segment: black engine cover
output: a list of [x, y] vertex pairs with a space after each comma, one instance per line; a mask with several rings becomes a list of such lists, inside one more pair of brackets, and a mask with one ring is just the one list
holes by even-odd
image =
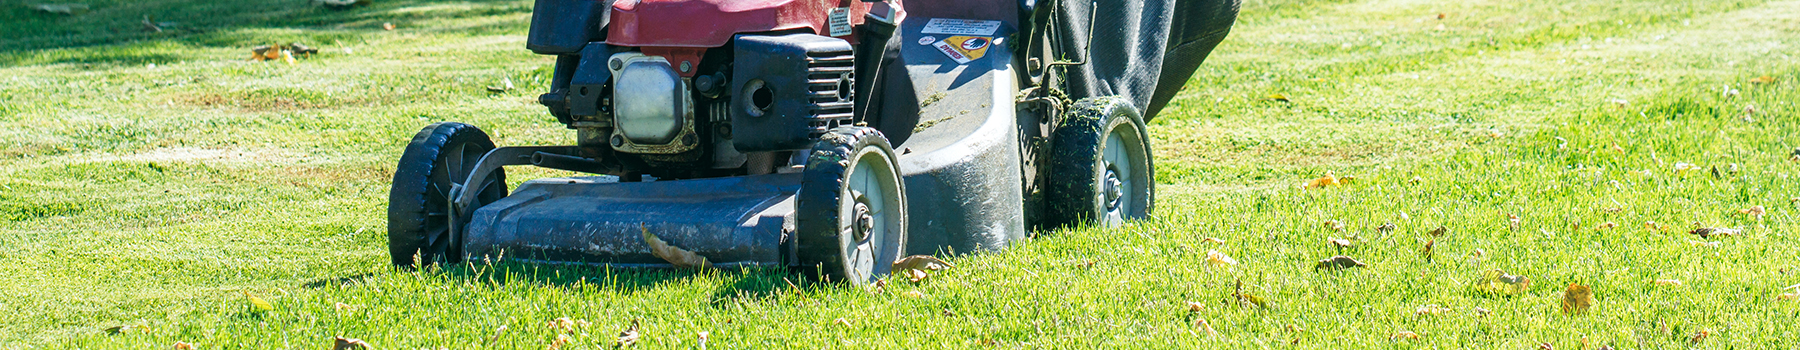
[[810, 147], [814, 140], [831, 128], [852, 123], [855, 61], [852, 46], [845, 40], [810, 34], [775, 35], [741, 35], [734, 39], [733, 73], [729, 92], [731, 96], [730, 114], [735, 148], [741, 152], [753, 152], [801, 149]]

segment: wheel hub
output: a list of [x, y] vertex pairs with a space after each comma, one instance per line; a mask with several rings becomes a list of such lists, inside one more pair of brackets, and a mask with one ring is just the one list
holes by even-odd
[[875, 219], [871, 213], [868, 205], [860, 198], [854, 205], [853, 213], [854, 223], [852, 226], [854, 236], [857, 241], [867, 240], [868, 236], [873, 230], [875, 223]]
[[1107, 211], [1113, 211], [1118, 209], [1120, 205], [1120, 200], [1123, 196], [1122, 189], [1124, 186], [1123, 182], [1119, 179], [1117, 172], [1109, 167], [1106, 172], [1102, 184], [1102, 199], [1106, 204]]

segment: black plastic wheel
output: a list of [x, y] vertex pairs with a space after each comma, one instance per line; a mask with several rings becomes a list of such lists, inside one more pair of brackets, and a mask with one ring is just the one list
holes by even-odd
[[796, 205], [797, 255], [799, 267], [827, 280], [863, 284], [872, 282], [888, 274], [892, 265], [902, 254], [906, 245], [907, 225], [905, 192], [895, 155], [888, 140], [877, 130], [866, 127], [841, 127], [824, 134], [810, 151], [802, 176], [802, 182]]
[[1047, 179], [1045, 219], [1050, 226], [1057, 227], [1093, 223], [1110, 227], [1121, 225], [1126, 221], [1148, 217], [1154, 205], [1154, 172], [1149, 148], [1147, 131], [1139, 114], [1129, 101], [1114, 97], [1082, 99], [1067, 111], [1052, 134]]
[[[388, 211], [388, 235], [392, 264], [411, 268], [416, 260], [428, 265], [438, 263], [456, 263], [461, 261], [461, 237], [452, 237], [450, 227], [467, 224], [467, 217], [458, 222], [451, 222], [450, 209], [452, 185], [464, 182], [483, 155], [495, 148], [489, 136], [474, 126], [453, 122], [439, 122], [426, 127], [416, 134], [401, 156], [390, 191]], [[503, 170], [496, 170], [481, 187], [479, 194], [472, 206], [476, 207], [499, 200], [507, 195]]]

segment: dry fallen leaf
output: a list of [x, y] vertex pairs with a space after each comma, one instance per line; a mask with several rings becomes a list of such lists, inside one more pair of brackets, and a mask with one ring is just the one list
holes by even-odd
[[66, 4], [40, 4], [33, 6], [34, 9], [45, 12], [71, 15], [86, 12], [91, 8], [87, 5], [81, 4], [64, 3]]
[[120, 325], [118, 326], [109, 327], [103, 330], [109, 334], [122, 334], [130, 332], [137, 331], [141, 332], [143, 328], [141, 326], [131, 325]]
[[1710, 336], [1713, 332], [1708, 329], [1702, 329], [1697, 331], [1689, 337], [1689, 342], [1696, 344], [1701, 342]]
[[558, 350], [572, 341], [572, 338], [569, 337], [567, 333], [557, 333], [555, 337], [550, 344], [546, 347], [551, 350]]
[[639, 320], [633, 320], [632, 324], [627, 328], [619, 333], [614, 344], [615, 347], [630, 347], [635, 345], [639, 339], [640, 335], [639, 330]]
[[1765, 207], [1758, 205], [1744, 209], [1738, 211], [1738, 213], [1742, 215], [1746, 215], [1759, 220], [1763, 218], [1766, 213]]
[[954, 267], [954, 265], [932, 256], [928, 255], [912, 255], [897, 260], [892, 266], [892, 271], [897, 271], [908, 278], [912, 283], [917, 283], [929, 277], [930, 272], [942, 271]]
[[340, 302], [335, 302], [333, 306], [335, 310], [340, 312], [349, 311], [353, 309], [354, 307], [348, 304]]
[[669, 262], [677, 268], [692, 268], [705, 269], [711, 267], [711, 263], [707, 259], [692, 252], [675, 247], [662, 240], [648, 231], [647, 227], [640, 226], [642, 237], [651, 250], [652, 254]]
[[1492, 313], [1492, 311], [1481, 307], [1475, 307], [1473, 310], [1478, 317], [1488, 315]]
[[1394, 333], [1390, 335], [1389, 340], [1415, 340], [1421, 338], [1421, 335], [1411, 331], [1402, 330]]
[[1428, 232], [1428, 234], [1434, 237], [1441, 237], [1449, 233], [1448, 228], [1444, 226], [1440, 226]]
[[1335, 220], [1327, 220], [1322, 224], [1327, 228], [1337, 231], [1343, 231], [1345, 226], [1341, 221]]
[[1315, 266], [1315, 269], [1335, 270], [1368, 266], [1366, 264], [1348, 256], [1339, 255], [1319, 261]]
[[1415, 309], [1415, 315], [1425, 315], [1436, 316], [1453, 311], [1449, 308], [1436, 304], [1429, 304], [1427, 305], [1423, 305]]
[[1521, 224], [1521, 220], [1518, 216], [1511, 214], [1507, 214], [1508, 220], [1508, 224], [1509, 230], [1514, 231], [1518, 231]]
[[373, 349], [373, 346], [362, 340], [352, 338], [336, 337], [335, 336], [333, 350], [364, 350]]
[[1421, 251], [1421, 256], [1429, 260], [1433, 257], [1433, 249], [1435, 244], [1435, 240], [1429, 240], [1423, 247]]
[[1592, 306], [1595, 301], [1590, 287], [1572, 283], [1566, 288], [1563, 296], [1562, 307], [1562, 311], [1566, 314], [1575, 314], [1585, 312]]
[[1187, 301], [1186, 304], [1190, 313], [1196, 313], [1201, 311], [1205, 308], [1204, 304], [1197, 302], [1191, 301]]
[[1777, 81], [1775, 77], [1771, 76], [1763, 75], [1765, 76], [1760, 76], [1756, 78], [1751, 79], [1750, 82], [1754, 84], [1771, 84]]
[[838, 318], [833, 321], [834, 325], [839, 325], [847, 327], [851, 327], [852, 325], [850, 321], [844, 318]]
[[1672, 286], [1680, 286], [1684, 284], [1681, 280], [1673, 279], [1658, 279], [1653, 281], [1653, 285]]
[[1307, 181], [1302, 187], [1307, 189], [1316, 188], [1322, 188], [1330, 186], [1343, 184], [1332, 172], [1327, 171], [1325, 176]]
[[1201, 241], [1205, 242], [1217, 244], [1222, 244], [1226, 243], [1226, 241], [1222, 239], [1214, 237], [1206, 237]]
[[1208, 337], [1215, 337], [1220, 334], [1211, 326], [1209, 322], [1204, 319], [1197, 319], [1195, 322], [1195, 327], [1199, 329]]
[[1237, 265], [1237, 261], [1231, 257], [1215, 250], [1209, 250], [1206, 254], [1208, 262], [1214, 266], [1227, 267]]
[[1599, 230], [1609, 230], [1617, 227], [1619, 225], [1616, 223], [1611, 221], [1607, 221], [1600, 224], [1596, 229]]
[[1653, 221], [1647, 221], [1643, 223], [1647, 230], [1654, 231], [1662, 231], [1662, 226]]
[[1800, 292], [1788, 292], [1790, 293], [1785, 293], [1777, 295], [1777, 300], [1787, 301], [1790, 300], [1795, 300], [1800, 299]]
[[174, 349], [179, 350], [193, 350], [197, 348], [190, 343], [178, 341], [173, 344]]
[[1704, 239], [1709, 239], [1715, 236], [1724, 237], [1736, 236], [1741, 234], [1741, 230], [1729, 228], [1700, 227], [1688, 232], [1691, 234], [1700, 236]]
[[1377, 229], [1375, 231], [1383, 233], [1390, 232], [1396, 229], [1396, 227], [1393, 223], [1389, 222], [1375, 228]]
[[486, 88], [489, 92], [496, 93], [502, 93], [510, 91], [515, 89], [515, 85], [511, 82], [509, 77], [503, 77], [502, 84], [497, 86], [487, 86]]
[[383, 23], [381, 26], [382, 29], [387, 31], [391, 31], [395, 29], [395, 25], [391, 23]]
[[1240, 305], [1245, 304], [1249, 304], [1254, 305], [1260, 308], [1268, 308], [1267, 301], [1262, 298], [1249, 293], [1245, 292], [1241, 280], [1235, 281], [1235, 289], [1232, 295], [1238, 301]]
[[1331, 237], [1326, 240], [1327, 244], [1339, 248], [1349, 248], [1354, 246], [1354, 242], [1347, 239], [1339, 238], [1335, 237]]
[[1529, 278], [1523, 276], [1508, 274], [1502, 270], [1495, 269], [1485, 271], [1480, 280], [1476, 283], [1475, 287], [1477, 291], [1487, 294], [1502, 295], [1516, 295], [1524, 292], [1529, 289], [1531, 282]]

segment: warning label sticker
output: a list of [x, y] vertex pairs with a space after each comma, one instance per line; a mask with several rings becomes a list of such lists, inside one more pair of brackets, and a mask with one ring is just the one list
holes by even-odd
[[936, 49], [960, 64], [964, 64], [983, 57], [987, 49], [991, 46], [992, 38], [980, 36], [953, 36], [932, 44]]
[[931, 18], [922, 29], [923, 34], [969, 35], [976, 36], [993, 36], [1001, 26], [1003, 22], [991, 20], [973, 20], [938, 18]]
[[849, 8], [844, 7], [829, 9], [828, 17], [830, 36], [837, 37], [850, 35], [852, 32], [849, 16]]

